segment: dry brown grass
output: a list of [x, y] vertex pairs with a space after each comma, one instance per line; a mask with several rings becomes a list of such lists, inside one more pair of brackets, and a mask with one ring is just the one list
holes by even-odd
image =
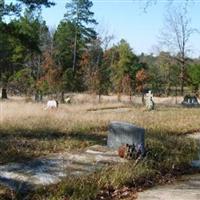
[[194, 141], [174, 136], [183, 134], [199, 130], [200, 126], [200, 122], [199, 117], [200, 113], [200, 109], [192, 109], [177, 107], [168, 107], [157, 105], [156, 110], [151, 112], [145, 111], [143, 107], [134, 104], [111, 102], [106, 101], [100, 104], [95, 101], [87, 103], [83, 101], [77, 101], [70, 105], [60, 105], [58, 110], [44, 110], [45, 104], [27, 103], [20, 99], [12, 101], [0, 102], [1, 107], [0, 124], [0, 163], [4, 163], [14, 161], [20, 161], [55, 152], [68, 151], [81, 149], [94, 144], [105, 144], [107, 126], [112, 120], [130, 122], [145, 128], [147, 137], [146, 143], [150, 151], [146, 161], [134, 169], [129, 166], [114, 166], [114, 168], [96, 175], [90, 179], [83, 178], [76, 180], [66, 180], [55, 187], [42, 191], [42, 199], [46, 199], [46, 196], [50, 195], [47, 199], [63, 199], [63, 196], [73, 195], [73, 199], [86, 199], [97, 194], [101, 188], [110, 184], [115, 187], [120, 187], [124, 185], [134, 185], [142, 177], [154, 177], [159, 174], [159, 177], [166, 173], [173, 173], [174, 167], [178, 169], [182, 166], [189, 163], [193, 158], [197, 148]]
[[199, 116], [200, 114], [200, 109], [191, 109], [175, 107], [166, 107], [157, 105], [156, 110], [151, 112], [145, 111], [143, 107], [135, 107], [131, 104], [123, 103], [111, 103], [105, 102], [100, 104], [94, 103], [77, 103], [69, 105], [60, 105], [57, 110], [44, 110], [45, 104], [30, 103], [26, 103], [22, 100], [12, 101], [1, 102], [0, 129], [0, 163], [30, 159], [42, 155], [46, 155], [53, 152], [58, 152], [66, 150], [81, 149], [94, 144], [105, 144], [106, 133], [107, 125], [112, 121], [124, 121], [133, 123], [147, 129], [147, 135], [149, 130], [154, 133], [162, 133], [183, 134], [194, 131], [199, 130], [200, 126]]
[[100, 104], [96, 102], [84, 103], [79, 95], [80, 104], [78, 102], [68, 105], [60, 105], [58, 110], [44, 110], [45, 104], [27, 103], [22, 99], [0, 102], [1, 107], [0, 124], [0, 162], [18, 161], [55, 152], [84, 148], [90, 145], [97, 144], [105, 144], [107, 126], [110, 121], [123, 121], [130, 122], [145, 128], [149, 131], [156, 133], [162, 133], [183, 134], [199, 130], [200, 126], [200, 122], [199, 118], [200, 114], [200, 109], [191, 109], [176, 107], [168, 107], [157, 105], [156, 110], [151, 112], [145, 111], [143, 107], [132, 104], [113, 102], [108, 102], [106, 101]]
[[95, 127], [99, 128], [104, 126], [106, 127], [109, 122], [114, 120], [127, 121], [144, 127], [150, 129], [161, 128], [173, 133], [185, 133], [200, 128], [200, 120], [199, 122], [200, 109], [191, 109], [176, 107], [166, 107], [158, 105], [155, 111], [149, 112], [145, 111], [142, 107], [136, 107], [122, 103], [103, 103], [99, 104], [95, 103], [86, 103], [66, 105], [60, 105], [58, 110], [50, 110], [46, 111], [44, 110], [45, 104], [28, 103], [20, 102], [8, 102], [1, 102], [2, 110], [0, 119], [2, 129], [6, 130], [19, 128], [20, 129], [34, 130], [37, 129], [50, 129], [65, 132], [72, 131], [78, 127]]

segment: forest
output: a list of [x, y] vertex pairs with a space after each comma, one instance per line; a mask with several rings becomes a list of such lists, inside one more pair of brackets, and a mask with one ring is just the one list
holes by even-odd
[[110, 34], [103, 34], [98, 33], [96, 27], [98, 23], [94, 17], [94, 13], [91, 11], [93, 4], [91, 0], [72, 0], [66, 3], [66, 12], [59, 24], [55, 29], [48, 27], [42, 16], [42, 11], [44, 7], [50, 7], [55, 5], [56, 1], [42, 0], [19, 0], [6, 2], [3, 0], [0, 1], [0, 86], [2, 89], [2, 98], [7, 98], [7, 94], [14, 95], [18, 95], [35, 96], [35, 101], [41, 101], [43, 96], [48, 95], [56, 94], [60, 101], [64, 101], [64, 94], [70, 92], [87, 92], [99, 95], [107, 95], [113, 93], [118, 94], [118, 100], [122, 94], [131, 95], [144, 93], [145, 91], [152, 90], [155, 95], [174, 95], [183, 95], [187, 93], [193, 93], [198, 95], [200, 80], [200, 59], [190, 57], [188, 53], [190, 49], [188, 43], [192, 36], [197, 30], [192, 28], [189, 19], [185, 13], [177, 11], [171, 12], [166, 20], [166, 27], [161, 36], [161, 43], [168, 47], [167, 50], [160, 50], [158, 54], [153, 53], [148, 55], [144, 53], [136, 55], [128, 42], [123, 37], [120, 41], [113, 43], [114, 36]]

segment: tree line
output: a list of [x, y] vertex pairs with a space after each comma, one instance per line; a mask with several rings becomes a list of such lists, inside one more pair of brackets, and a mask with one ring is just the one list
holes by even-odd
[[[122, 94], [131, 95], [138, 93], [143, 93], [150, 89], [155, 93], [159, 95], [164, 94], [168, 95], [175, 94], [173, 95], [183, 94], [184, 87], [189, 88], [191, 92], [198, 94], [200, 79], [200, 60], [187, 57], [187, 43], [193, 31], [188, 25], [188, 21], [183, 19], [181, 22], [179, 13], [176, 17], [169, 20], [171, 25], [179, 24], [173, 33], [177, 36], [173, 41], [167, 40], [174, 37], [163, 34], [165, 43], [167, 41], [178, 47], [176, 52], [164, 51], [160, 52], [158, 56], [142, 54], [136, 55], [126, 40], [122, 39], [117, 44], [111, 44], [112, 35], [101, 36], [96, 30], [96, 26], [98, 23], [94, 18], [94, 14], [91, 10], [93, 5], [91, 0], [72, 0], [66, 4], [66, 13], [55, 30], [50, 29], [42, 17], [41, 11], [43, 6], [48, 7], [53, 6], [54, 2], [46, 0], [19, 0], [15, 3], [5, 4], [4, 0], [0, 0], [0, 81], [2, 89], [2, 98], [7, 98], [7, 91], [14, 94], [24, 94], [28, 96], [35, 95], [35, 100], [40, 101], [44, 95], [55, 94], [59, 96], [61, 101], [64, 101], [64, 94], [67, 92], [80, 92], [87, 91], [99, 95], [99, 99], [102, 94], [117, 93], [119, 101]], [[11, 21], [6, 21], [6, 16], [13, 16]], [[182, 32], [179, 32], [179, 27], [181, 27]]]

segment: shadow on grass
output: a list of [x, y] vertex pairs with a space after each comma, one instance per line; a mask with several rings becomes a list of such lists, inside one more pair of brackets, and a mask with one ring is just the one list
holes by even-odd
[[0, 131], [0, 164], [9, 162], [13, 162], [15, 161], [19, 162], [32, 159], [36, 157], [46, 155], [50, 153], [54, 153], [68, 150], [77, 149], [82, 149], [88, 146], [98, 144], [103, 146], [106, 142], [105, 137], [107, 137], [103, 134], [82, 132], [71, 132], [69, 133], [59, 132], [56, 130], [49, 129], [41, 130], [35, 130], [31, 131], [22, 129], [17, 129], [10, 132], [5, 131], [5, 132]]
[[8, 133], [6, 132], [1, 132], [0, 130], [0, 139], [3, 140], [7, 140], [16, 138], [17, 139], [26, 139], [43, 140], [47, 141], [63, 139], [63, 140], [67, 140], [72, 139], [80, 141], [91, 141], [99, 144], [103, 144], [104, 143], [105, 135], [96, 133], [75, 132], [63, 133], [65, 132], [59, 132], [56, 130], [48, 129], [50, 130], [44, 129], [46, 130], [30, 130], [32, 131], [21, 129], [16, 129], [15, 132]]
[[33, 186], [25, 182], [18, 180], [12, 179], [1, 177], [0, 178], [0, 183], [3, 183], [6, 187], [6, 185], [13, 190], [17, 191], [21, 193], [25, 193], [31, 190], [30, 189], [32, 186], [33, 188]]
[[[114, 187], [119, 184], [122, 186], [136, 187], [140, 188], [145, 186], [149, 182], [153, 184], [157, 183], [165, 177], [171, 176], [171, 177], [176, 176], [176, 172], [182, 174], [196, 154], [197, 147], [193, 140], [186, 139], [186, 138], [171, 134], [166, 131], [152, 130], [148, 130], [146, 133], [146, 145], [149, 151], [148, 154], [143, 161], [139, 164], [137, 169], [133, 167], [132, 162], [121, 166], [115, 166], [107, 172], [105, 171], [98, 176], [98, 174], [86, 178], [74, 180], [65, 180], [59, 184], [48, 187], [41, 191], [41, 194], [39, 191], [33, 192], [33, 195], [37, 194], [39, 199], [41, 197], [48, 199], [48, 195], [60, 199], [65, 195], [67, 197], [73, 195], [75, 200], [80, 194], [82, 195], [81, 199], [93, 199], [90, 197], [98, 194], [96, 193], [102, 189], [102, 185], [106, 185], [108, 182], [114, 184], [110, 186]], [[76, 132], [68, 133], [60, 133], [51, 131], [51, 133], [44, 132], [34, 133], [21, 133], [19, 138], [43, 140], [45, 138], [51, 142], [55, 139], [71, 140], [74, 139], [80, 142], [84, 141], [90, 141], [99, 144], [105, 144], [105, 136], [100, 134], [88, 134], [84, 132], [74, 133]]]
[[[35, 158], [49, 154], [68, 150], [73, 149], [79, 149], [84, 148], [91, 145], [98, 144], [102, 145], [105, 144], [105, 135], [101, 134], [94, 133], [74, 132], [68, 133], [56, 132], [56, 130], [32, 131], [22, 130], [17, 129], [16, 132], [7, 133], [5, 132], [0, 132], [0, 163], [1, 165], [6, 163], [15, 162], [21, 163], [32, 160]], [[13, 186], [13, 188], [19, 192], [15, 195], [16, 199], [22, 199], [22, 194], [26, 193], [26, 189], [31, 186], [26, 183], [15, 180], [7, 180], [4, 178], [0, 178], [0, 184], [2, 183], [9, 182], [9, 185]], [[0, 194], [0, 199], [13, 199], [12, 192], [8, 190], [7, 194]], [[17, 197], [19, 194], [19, 198]], [[71, 145], [71, 147], [68, 146]]]

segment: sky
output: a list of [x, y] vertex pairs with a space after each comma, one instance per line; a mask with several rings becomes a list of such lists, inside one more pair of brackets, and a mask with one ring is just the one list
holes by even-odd
[[[128, 41], [131, 46], [136, 54], [140, 54], [141, 52], [148, 53], [157, 53], [157, 49], [159, 38], [160, 33], [164, 26], [164, 20], [168, 9], [170, 9], [166, 0], [160, 0], [156, 5], [152, 5], [146, 9], [146, 13], [144, 10], [145, 5], [145, 0], [92, 0], [93, 4], [92, 10], [95, 14], [94, 17], [99, 23], [97, 30], [100, 32], [107, 32], [112, 35], [114, 35], [114, 39], [113, 42], [116, 42], [123, 38]], [[43, 9], [42, 14], [47, 23], [48, 27], [55, 28], [63, 18], [65, 11], [66, 13], [65, 6], [67, 0], [55, 0], [56, 6], [51, 8], [47, 8]], [[191, 19], [191, 25], [192, 27], [200, 30], [200, 0], [193, 0], [193, 2], [188, 4], [188, 12]], [[200, 57], [200, 47], [199, 43], [200, 39], [200, 34], [194, 34], [191, 39], [191, 47], [192, 51], [191, 56], [196, 57]], [[174, 0], [173, 6], [181, 7], [181, 0]]]

